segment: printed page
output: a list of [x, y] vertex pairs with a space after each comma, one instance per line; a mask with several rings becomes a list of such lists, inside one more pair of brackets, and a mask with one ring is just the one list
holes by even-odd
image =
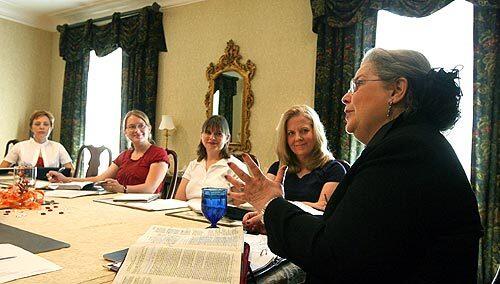
[[201, 248], [205, 250], [217, 250], [234, 251], [241, 254], [243, 251], [243, 232], [242, 228], [230, 228], [208, 229], [178, 228], [154, 225], [150, 227], [146, 233], [138, 239], [137, 244], [161, 244], [167, 246], [190, 248]]
[[158, 245], [132, 245], [124, 262], [113, 282], [114, 283], [220, 283], [239, 283], [241, 264], [241, 253], [228, 251], [210, 251], [199, 249], [190, 249], [170, 247], [166, 247]]
[[239, 283], [241, 266], [241, 255], [243, 248], [243, 233], [241, 228], [200, 229], [180, 228], [174, 228], [162, 226], [152, 226], [135, 244], [131, 246], [124, 262], [113, 283]]

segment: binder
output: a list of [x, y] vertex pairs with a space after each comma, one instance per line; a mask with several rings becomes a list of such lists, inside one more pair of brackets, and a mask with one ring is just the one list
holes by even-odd
[[240, 284], [246, 284], [247, 282], [247, 277], [249, 273], [250, 269], [249, 256], [250, 251], [250, 247], [248, 243], [245, 242], [241, 260], [241, 267], [240, 280]]

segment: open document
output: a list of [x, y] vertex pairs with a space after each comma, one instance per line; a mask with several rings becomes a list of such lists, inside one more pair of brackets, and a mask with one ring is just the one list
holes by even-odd
[[0, 244], [0, 283], [5, 283], [17, 279], [39, 274], [60, 270], [61, 267], [43, 258], [21, 248], [10, 244]]
[[254, 276], [259, 276], [277, 267], [286, 262], [286, 259], [280, 257], [271, 252], [267, 244], [267, 235], [260, 235], [244, 234], [244, 241], [250, 245], [250, 254], [249, 256], [250, 266], [253, 272]]
[[188, 228], [176, 228], [161, 226], [152, 226], [136, 243], [131, 246], [125, 259], [113, 283], [236, 283], [240, 283], [241, 256], [243, 249], [243, 232], [241, 228], [198, 229]]

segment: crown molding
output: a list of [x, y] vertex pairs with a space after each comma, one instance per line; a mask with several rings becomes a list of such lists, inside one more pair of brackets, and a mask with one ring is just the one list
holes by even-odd
[[48, 31], [55, 32], [57, 25], [72, 24], [84, 21], [88, 19], [95, 19], [111, 15], [115, 12], [124, 12], [151, 5], [156, 2], [160, 5], [162, 11], [171, 8], [204, 1], [208, 0], [159, 0], [155, 1], [147, 0], [104, 0], [96, 3], [46, 14], [35, 13], [11, 4], [7, 2], [0, 0], [0, 17], [5, 19]]
[[0, 18], [30, 26], [46, 30], [47, 30], [51, 27], [46, 23], [51, 20], [49, 18], [43, 15], [34, 12], [28, 11], [20, 7], [13, 5], [10, 3], [0, 0]]

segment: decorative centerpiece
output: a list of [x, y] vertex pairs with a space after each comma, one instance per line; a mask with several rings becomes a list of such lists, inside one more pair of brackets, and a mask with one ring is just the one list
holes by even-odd
[[36, 168], [30, 167], [16, 167], [14, 170], [14, 184], [8, 186], [8, 188], [0, 189], [0, 208], [25, 209], [39, 209], [43, 203], [44, 197], [44, 192], [41, 190], [36, 190], [34, 186], [36, 179]]

